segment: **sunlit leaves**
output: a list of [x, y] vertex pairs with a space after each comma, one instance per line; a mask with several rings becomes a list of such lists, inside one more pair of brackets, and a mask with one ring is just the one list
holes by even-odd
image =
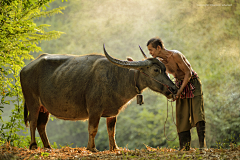
[[[15, 0], [7, 1], [1, 1], [0, 4], [1, 8], [0, 9], [0, 65], [0, 103], [1, 107], [0, 114], [0, 118], [2, 125], [0, 132], [0, 138], [1, 142], [10, 142], [13, 146], [13, 142], [19, 139], [19, 137], [16, 133], [23, 128], [23, 108], [22, 104], [23, 100], [23, 96], [21, 90], [20, 80], [19, 73], [23, 66], [25, 66], [25, 61], [33, 58], [34, 57], [29, 53], [41, 51], [41, 48], [37, 44], [43, 40], [49, 40], [59, 38], [63, 32], [56, 31], [52, 31], [46, 32], [44, 29], [50, 25], [43, 25], [37, 26], [33, 21], [33, 19], [44, 16], [50, 16], [61, 12], [65, 7], [60, 7], [50, 11], [45, 12], [41, 10], [41, 7], [46, 5], [53, 0], [25, 0], [21, 1]], [[9, 104], [14, 104], [15, 107], [12, 111], [9, 122], [3, 122], [2, 118], [3, 106]]]

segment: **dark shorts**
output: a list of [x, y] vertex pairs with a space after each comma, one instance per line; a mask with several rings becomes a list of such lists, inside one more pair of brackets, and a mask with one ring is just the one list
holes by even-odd
[[201, 121], [205, 121], [204, 105], [203, 98], [201, 83], [200, 79], [199, 78], [195, 78], [190, 80], [193, 85], [195, 86], [194, 97], [192, 98], [188, 98], [182, 99], [178, 98], [176, 101], [176, 121], [177, 129], [178, 133], [190, 130], [193, 127], [195, 127], [197, 122]]

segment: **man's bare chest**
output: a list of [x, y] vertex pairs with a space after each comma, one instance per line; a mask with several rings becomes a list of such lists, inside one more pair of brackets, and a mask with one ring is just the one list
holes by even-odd
[[169, 64], [164, 65], [166, 66], [166, 69], [168, 73], [173, 74], [177, 73], [177, 70], [179, 70], [177, 65], [173, 63], [171, 64], [167, 63]]
[[180, 69], [176, 62], [171, 58], [168, 58], [168, 60], [164, 60], [162, 61], [166, 68], [166, 71], [171, 74], [175, 74], [180, 71]]

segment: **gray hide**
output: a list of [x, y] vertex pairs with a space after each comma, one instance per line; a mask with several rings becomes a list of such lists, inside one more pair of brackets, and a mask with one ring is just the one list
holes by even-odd
[[171, 99], [172, 95], [165, 85], [160, 84], [162, 83], [167, 84], [173, 93], [177, 93], [177, 88], [165, 73], [165, 67], [161, 62], [154, 58], [148, 59], [148, 66], [135, 67], [131, 68], [131, 65], [126, 67], [111, 62], [103, 55], [93, 55], [95, 54], [81, 56], [71, 55], [57, 55], [43, 54], [22, 69], [20, 76], [22, 90], [25, 100], [24, 114], [26, 126], [28, 121], [30, 122], [31, 141], [29, 149], [36, 149], [37, 145], [35, 139], [35, 130], [37, 128], [45, 148], [51, 148], [46, 133], [46, 126], [50, 113], [58, 118], [68, 120], [85, 120], [89, 119], [88, 124], [89, 137], [87, 149], [94, 152], [97, 151], [94, 141], [94, 138], [97, 132], [100, 117], [107, 117], [107, 126], [109, 137], [109, 149], [113, 150], [118, 148], [115, 139], [115, 131], [116, 117], [124, 106], [133, 98], [138, 94], [136, 88], [142, 91], [147, 87], [154, 91], [161, 93]]

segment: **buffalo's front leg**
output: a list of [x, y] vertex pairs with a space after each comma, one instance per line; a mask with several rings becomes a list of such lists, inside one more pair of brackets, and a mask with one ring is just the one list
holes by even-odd
[[111, 151], [117, 149], [118, 149], [118, 147], [115, 141], [115, 127], [117, 119], [116, 117], [108, 117], [106, 123], [107, 121], [107, 127], [109, 138], [109, 150]]
[[88, 144], [87, 149], [93, 152], [98, 152], [98, 151], [95, 146], [95, 140], [94, 140], [97, 133], [99, 121], [100, 120], [100, 116], [96, 115], [90, 115], [89, 118], [88, 130], [89, 134]]

